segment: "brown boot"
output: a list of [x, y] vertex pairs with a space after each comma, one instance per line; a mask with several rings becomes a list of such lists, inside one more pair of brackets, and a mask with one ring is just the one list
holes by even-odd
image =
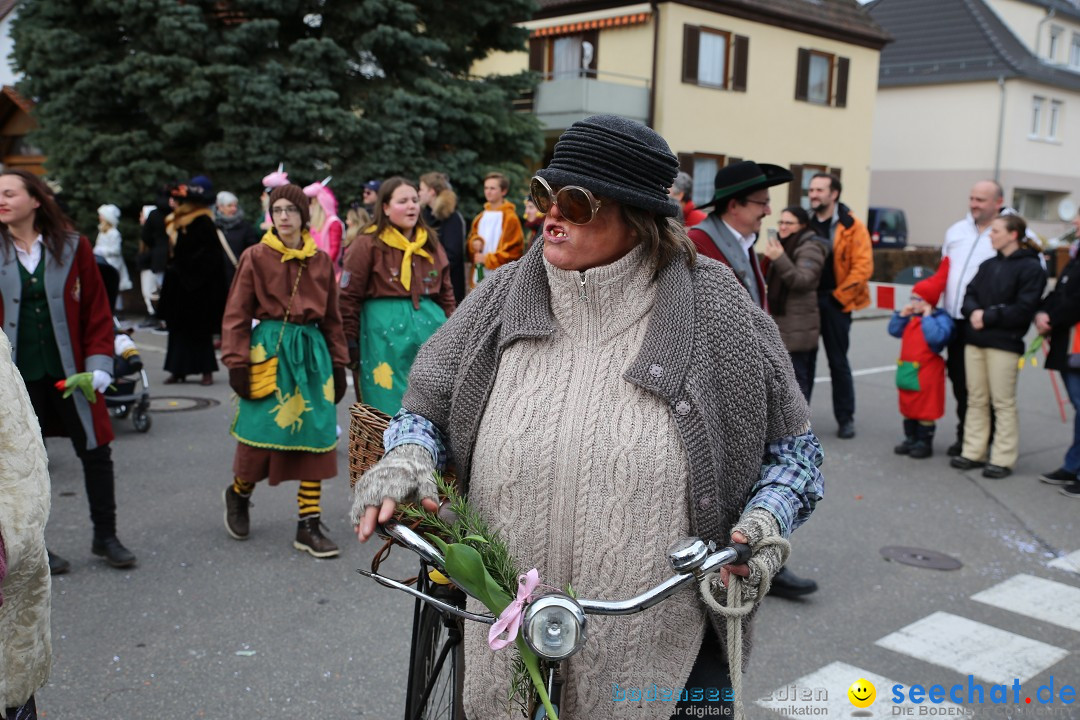
[[239, 495], [231, 485], [226, 487], [223, 494], [225, 505], [225, 526], [229, 535], [236, 540], [245, 540], [249, 536], [250, 528], [249, 512], [250, 498]]
[[319, 516], [299, 520], [297, 534], [293, 544], [296, 549], [307, 552], [317, 558], [330, 558], [339, 556], [338, 546], [322, 534]]

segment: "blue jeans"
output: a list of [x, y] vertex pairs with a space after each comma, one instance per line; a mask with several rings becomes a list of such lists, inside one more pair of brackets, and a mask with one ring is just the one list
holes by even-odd
[[1071, 473], [1077, 474], [1080, 470], [1080, 370], [1068, 370], [1060, 372], [1071, 403], [1075, 409], [1073, 441], [1065, 456], [1064, 469]]

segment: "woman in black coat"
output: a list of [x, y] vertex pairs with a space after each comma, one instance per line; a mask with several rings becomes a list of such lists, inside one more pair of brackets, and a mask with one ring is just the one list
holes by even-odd
[[[965, 370], [967, 377], [968, 403], [964, 421], [965, 433], [962, 453], [950, 462], [955, 468], [968, 469], [985, 465], [982, 476], [998, 479], [1010, 475], [1017, 459], [1019, 433], [1016, 392], [1019, 359], [1024, 351], [1023, 339], [1039, 305], [1046, 282], [1046, 274], [1040, 262], [1038, 250], [1030, 245], [1026, 235], [1026, 223], [1018, 215], [1004, 215], [992, 220], [990, 232], [991, 245], [999, 253], [981, 265], [967, 289], [961, 313], [970, 323], [966, 329]], [[987, 447], [990, 442], [990, 409], [993, 405], [995, 429], [987, 463]]]
[[210, 180], [200, 176], [171, 190], [171, 196], [179, 204], [167, 219], [166, 228], [170, 238], [171, 258], [166, 270], [160, 311], [166, 321], [169, 334], [164, 369], [171, 374], [165, 384], [184, 382], [189, 374], [202, 374], [201, 385], [212, 385], [212, 374], [218, 370], [212, 335], [220, 332], [227, 291], [224, 254], [210, 208], [215, 199]]
[[[1048, 337], [1050, 348], [1046, 363], [1047, 369], [1059, 371], [1071, 402], [1077, 412], [1074, 421], [1074, 431], [1072, 443], [1065, 456], [1063, 465], [1058, 470], [1040, 475], [1040, 481], [1054, 485], [1063, 485], [1060, 492], [1066, 496], [1080, 499], [1080, 483], [1077, 478], [1080, 473], [1080, 363], [1072, 358], [1080, 358], [1070, 345], [1070, 339], [1074, 339], [1074, 328], [1080, 321], [1080, 255], [1074, 255], [1066, 265], [1057, 281], [1054, 291], [1043, 300], [1035, 319], [1036, 330], [1042, 335]], [[1080, 214], [1072, 221], [1080, 236]]]

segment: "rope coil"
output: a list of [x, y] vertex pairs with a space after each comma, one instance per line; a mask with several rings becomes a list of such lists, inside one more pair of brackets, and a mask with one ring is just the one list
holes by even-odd
[[[702, 578], [699, 587], [704, 602], [712, 611], [725, 618], [727, 634], [727, 653], [734, 708], [733, 720], [745, 720], [742, 693], [742, 666], [743, 650], [742, 619], [752, 612], [755, 604], [767, 595], [771, 586], [772, 575], [764, 560], [756, 551], [768, 546], [776, 546], [780, 553], [780, 563], [778, 567], [782, 567], [790, 554], [791, 545], [786, 539], [776, 536], [763, 538], [752, 547], [755, 554], [747, 563], [752, 578], [755, 574], [760, 578], [756, 588], [750, 587], [747, 581], [734, 574], [729, 574], [729, 587], [725, 589], [721, 581], [719, 570], [707, 574]], [[722, 598], [726, 594], [726, 606], [716, 599], [718, 595]], [[744, 596], [752, 598], [748, 604], [743, 604]]]

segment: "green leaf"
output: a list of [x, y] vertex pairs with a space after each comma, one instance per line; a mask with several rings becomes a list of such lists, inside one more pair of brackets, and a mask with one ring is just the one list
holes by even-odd
[[489, 544], [489, 541], [480, 535], [472, 534], [463, 538], [464, 541], [472, 541], [484, 544]]
[[528, 671], [538, 695], [548, 715], [551, 720], [558, 720], [558, 716], [551, 704], [540, 668], [538, 658], [525, 642], [523, 636], [519, 633], [516, 644], [521, 657]]
[[485, 568], [480, 554], [472, 547], [458, 542], [448, 546], [446, 554], [446, 570], [450, 578], [467, 592], [478, 599], [494, 614], [500, 614], [511, 601], [511, 597], [498, 585]]

